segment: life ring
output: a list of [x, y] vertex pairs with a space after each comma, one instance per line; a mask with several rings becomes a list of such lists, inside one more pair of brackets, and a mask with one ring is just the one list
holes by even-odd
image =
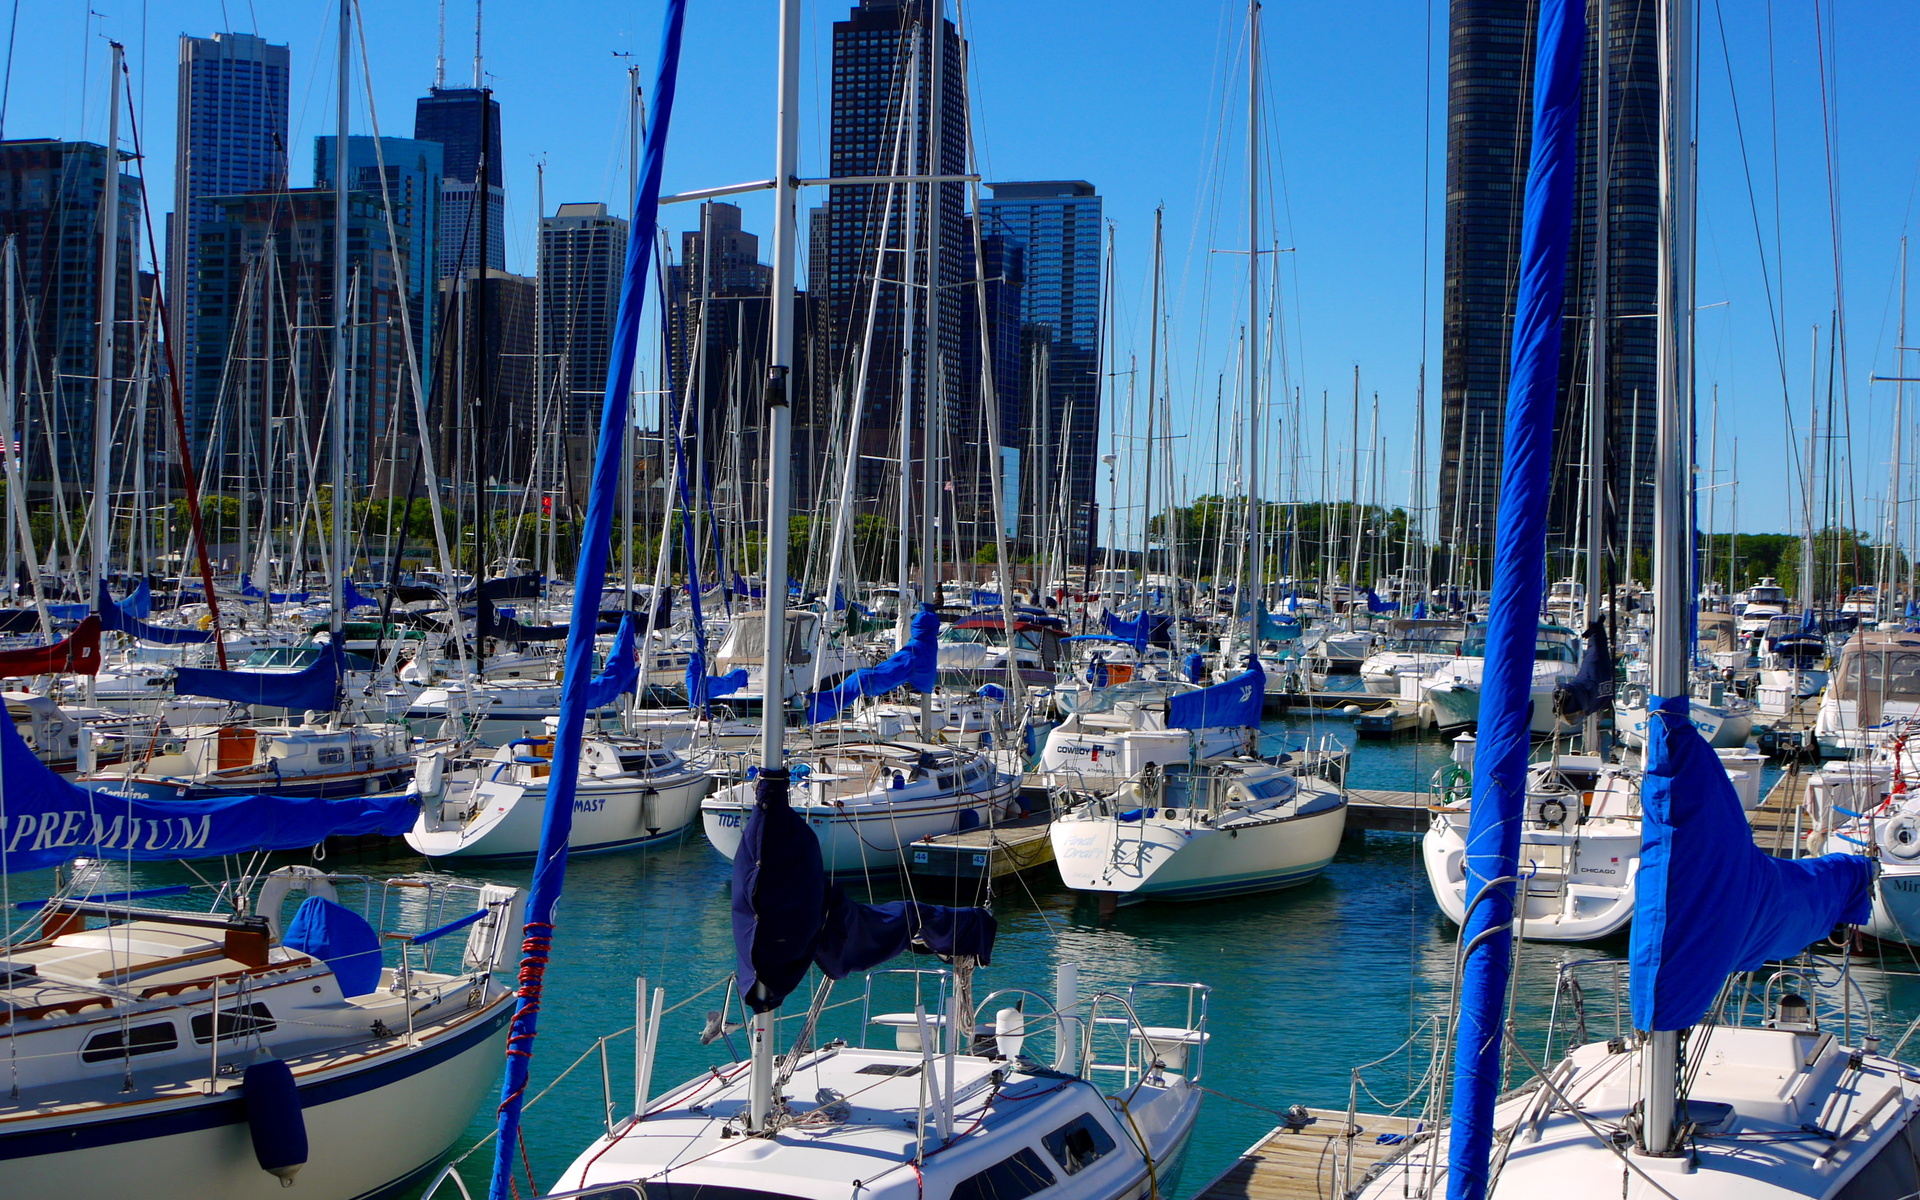
[[265, 916], [272, 934], [276, 939], [281, 935], [280, 910], [288, 894], [293, 891], [300, 891], [310, 898], [317, 897], [338, 903], [338, 895], [327, 874], [313, 867], [302, 865], [288, 865], [267, 874], [254, 903], [254, 913]]
[[1541, 828], [1557, 828], [1564, 825], [1568, 811], [1566, 803], [1556, 798], [1550, 798], [1540, 802], [1537, 808], [1537, 821]]
[[1881, 828], [1878, 840], [1884, 853], [1902, 862], [1912, 862], [1920, 859], [1920, 818], [1909, 812], [1901, 812], [1889, 819]]
[[1648, 694], [1646, 686], [1635, 683], [1623, 685], [1618, 694], [1618, 706], [1626, 709], [1643, 708], [1647, 706]]

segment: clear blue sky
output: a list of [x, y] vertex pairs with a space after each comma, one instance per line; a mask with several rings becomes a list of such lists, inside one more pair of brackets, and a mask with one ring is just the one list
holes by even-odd
[[[1868, 384], [1870, 373], [1895, 374], [1898, 239], [1909, 230], [1920, 164], [1920, 4], [1867, 0], [1703, 0], [1700, 85], [1700, 304], [1700, 312], [1701, 474], [1708, 470], [1709, 395], [1719, 386], [1719, 482], [1729, 481], [1733, 437], [1739, 436], [1739, 527], [1749, 531], [1791, 529], [1798, 522], [1776, 340], [1760, 272], [1749, 171], [1784, 336], [1785, 374], [1799, 434], [1805, 437], [1811, 327], [1829, 327], [1837, 296], [1831, 195], [1837, 197], [1851, 415], [1851, 510], [1836, 517], [1878, 528], [1892, 445], [1893, 388]], [[1246, 256], [1214, 253], [1244, 246], [1241, 4], [967, 0], [977, 132], [988, 179], [1084, 178], [1098, 185], [1118, 234], [1121, 339], [1145, 367], [1148, 260], [1154, 206], [1166, 205], [1170, 373], [1184, 495], [1213, 486], [1214, 389], [1222, 371], [1230, 397]], [[1286, 380], [1306, 394], [1304, 495], [1319, 491], [1319, 392], [1333, 393], [1331, 492], [1345, 495], [1351, 374], [1357, 363], [1368, 402], [1379, 391], [1383, 498], [1406, 499], [1418, 366], [1429, 364], [1429, 463], [1438, 458], [1439, 284], [1443, 180], [1445, 0], [1385, 0], [1333, 5], [1278, 0], [1265, 8], [1269, 145], [1277, 161], [1271, 219], [1284, 281]], [[5, 136], [104, 137], [105, 36], [126, 42], [139, 94], [155, 216], [170, 206], [176, 36], [234, 28], [292, 45], [292, 178], [310, 179], [314, 135], [331, 132], [334, 14], [327, 4], [147, 0], [84, 0], [20, 3]], [[486, 71], [502, 105], [510, 211], [509, 266], [531, 268], [535, 161], [547, 161], [547, 201], [625, 201], [624, 51], [651, 84], [661, 11], [658, 2], [495, 3], [485, 13]], [[761, 178], [771, 173], [775, 5], [769, 0], [693, 0], [665, 184], [670, 191]], [[366, 0], [372, 90], [383, 134], [410, 134], [413, 100], [434, 78], [437, 4]], [[828, 27], [844, 4], [809, 5], [804, 173], [823, 174]], [[472, 2], [448, 3], [448, 82], [464, 86], [472, 77]], [[1823, 109], [1816, 15], [1832, 23], [1824, 67], [1835, 103]], [[748, 224], [766, 233], [769, 205], [748, 199]], [[355, 133], [372, 129], [365, 91], [356, 98]], [[1721, 488], [1712, 523], [1725, 530], [1732, 490]], [[1737, 96], [1748, 155], [1741, 159], [1730, 96]], [[664, 215], [676, 231], [694, 218], [691, 208]], [[1829, 189], [1827, 130], [1837, 147]]]

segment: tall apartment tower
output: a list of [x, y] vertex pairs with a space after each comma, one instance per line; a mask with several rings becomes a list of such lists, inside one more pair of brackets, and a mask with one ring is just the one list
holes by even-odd
[[[691, 426], [711, 478], [737, 465], [747, 479], [758, 474], [764, 406], [756, 401], [765, 376], [770, 334], [771, 267], [759, 261], [760, 239], [742, 228], [742, 212], [736, 205], [715, 201], [700, 205], [700, 228], [682, 233], [680, 261], [671, 268], [673, 304], [670, 319], [676, 398], [697, 403]], [[796, 337], [796, 349], [804, 353], [805, 339]], [[805, 378], [805, 371], [796, 364], [795, 377]]]
[[[855, 496], [869, 502], [890, 488], [896, 458], [904, 360], [913, 361], [913, 456], [923, 462], [925, 434], [936, 429], [935, 447], [946, 450], [954, 506], [968, 522], [995, 456], [977, 430], [978, 388], [961, 368], [969, 289], [960, 289], [971, 247], [963, 183], [896, 186], [893, 219], [886, 222], [887, 185], [832, 186], [825, 204], [810, 213], [809, 296], [816, 335], [812, 373], [814, 413], [830, 417], [836, 397], [852, 394], [859, 347], [870, 344]], [[863, 0], [833, 28], [829, 172], [839, 177], [899, 174], [964, 174], [967, 162], [967, 105], [961, 41], [940, 0]], [[930, 273], [938, 302], [939, 402], [929, 414], [926, 364], [922, 354]], [[914, 262], [906, 265], [907, 279], [919, 289], [912, 326], [907, 325], [901, 285], [908, 211], [919, 224]], [[933, 191], [939, 193], [939, 255], [929, 273], [926, 211]], [[811, 460], [829, 449], [822, 444], [796, 464], [795, 494], [807, 496]], [[882, 280], [870, 341], [865, 326], [876, 268]], [[941, 145], [931, 148], [929, 117], [938, 104]], [[963, 542], [989, 531], [960, 530]], [[936, 43], [941, 67], [933, 70]]]
[[590, 447], [598, 427], [629, 236], [629, 221], [611, 214], [604, 203], [562, 203], [555, 214], [540, 221], [538, 267], [541, 340], [548, 378], [556, 381], [561, 401], [562, 431], [569, 439], [585, 439]]
[[[423, 379], [430, 377], [439, 290], [437, 277], [438, 229], [444, 149], [440, 143], [415, 139], [350, 135], [348, 139], [348, 188], [371, 195], [377, 205], [390, 206], [393, 224], [405, 251], [408, 312], [415, 354]], [[330, 134], [315, 137], [315, 187], [333, 187], [333, 161], [338, 139]]]
[[1101, 404], [1099, 364], [1103, 218], [1102, 199], [1087, 181], [988, 183], [992, 197], [981, 202], [983, 235], [1003, 237], [1022, 250], [1024, 285], [1021, 291], [1021, 319], [1025, 352], [1021, 376], [1026, 385], [1017, 439], [1003, 444], [1018, 451], [1022, 519], [1029, 539], [1063, 528], [1072, 532], [1071, 547], [1083, 546], [1093, 511]]
[[[1452, 0], [1450, 34], [1440, 500], [1438, 539], [1454, 549], [1456, 583], [1485, 582], [1490, 568], [1502, 458], [1505, 406], [1524, 188], [1530, 153], [1531, 88], [1537, 13], [1536, 0]], [[1549, 537], [1550, 570], [1571, 572], [1586, 543], [1584, 437], [1598, 211], [1597, 117], [1602, 96], [1609, 107], [1609, 274], [1605, 456], [1601, 474], [1609, 492], [1608, 542], [1623, 559], [1629, 546], [1644, 546], [1650, 536], [1656, 381], [1656, 322], [1657, 278], [1658, 74], [1655, 6], [1645, 0], [1599, 0], [1608, 4], [1607, 87], [1600, 87], [1597, 2], [1591, 11], [1575, 227], [1569, 255]]]
[[494, 270], [505, 270], [505, 212], [500, 129], [500, 107], [490, 88], [435, 88], [416, 102], [415, 139], [440, 143], [444, 149], [437, 275], [445, 279], [477, 266], [483, 230], [474, 198], [483, 190], [478, 178], [484, 164], [486, 176], [485, 267]]
[[203, 361], [192, 352], [199, 343], [194, 328], [199, 283], [189, 266], [197, 261], [199, 231], [206, 222], [220, 218], [212, 199], [244, 193], [279, 190], [288, 187], [288, 145], [289, 49], [249, 34], [226, 32], [203, 38], [182, 35], [179, 44], [174, 212], [167, 218], [167, 301], [176, 340], [189, 349], [175, 358], [187, 392], [202, 369], [218, 375], [225, 365], [217, 354]]
[[[60, 475], [68, 488], [89, 486], [97, 324], [101, 312], [99, 281], [101, 200], [109, 173], [107, 149], [100, 144], [46, 139], [0, 141], [0, 242], [15, 237], [24, 310], [17, 313], [16, 342], [33, 360], [31, 369], [50, 404], [25, 404], [18, 420], [30, 480], [50, 480], [49, 442], [56, 450]], [[120, 270], [113, 307], [123, 331], [138, 312], [136, 297], [145, 291], [138, 273], [142, 184], [115, 165], [120, 192], [116, 255]], [[115, 340], [115, 375], [123, 381], [133, 375], [138, 338], [124, 332]]]

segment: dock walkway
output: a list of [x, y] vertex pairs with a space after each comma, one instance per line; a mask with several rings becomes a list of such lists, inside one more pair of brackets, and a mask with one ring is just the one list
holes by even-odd
[[[1360, 1113], [1349, 1128], [1346, 1112], [1308, 1108], [1309, 1122], [1298, 1129], [1285, 1126], [1273, 1129], [1222, 1173], [1195, 1193], [1191, 1200], [1342, 1200], [1373, 1166], [1397, 1156], [1405, 1148], [1404, 1136], [1416, 1129], [1416, 1118]], [[1380, 1142], [1382, 1135], [1397, 1139], [1389, 1144]]]

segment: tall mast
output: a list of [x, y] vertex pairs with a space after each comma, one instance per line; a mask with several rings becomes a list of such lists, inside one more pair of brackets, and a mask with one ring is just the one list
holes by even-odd
[[95, 401], [93, 417], [92, 518], [91, 547], [95, 595], [105, 586], [109, 569], [108, 548], [111, 504], [110, 479], [110, 451], [113, 421], [115, 330], [117, 314], [119, 191], [118, 133], [119, 129], [119, 81], [124, 50], [120, 43], [112, 42], [108, 93], [110, 106], [100, 217], [100, 249], [98, 283], [98, 320], [95, 350]]
[[339, 10], [334, 199], [335, 209], [332, 283], [334, 307], [333, 349], [334, 403], [329, 423], [332, 482], [331, 507], [331, 548], [332, 570], [329, 626], [334, 647], [340, 647], [344, 620], [346, 565], [345, 494], [346, 419], [351, 400], [349, 384], [348, 343], [349, 306], [347, 281], [348, 223], [348, 139], [351, 62], [351, 0], [340, 0]]
[[[946, 418], [942, 383], [940, 325], [942, 306], [941, 270], [944, 184], [936, 181], [945, 175], [943, 101], [945, 71], [944, 0], [935, 0], [923, 10], [929, 17], [925, 38], [928, 87], [925, 153], [925, 169], [930, 181], [923, 213], [926, 229], [924, 258], [926, 298], [921, 369], [923, 373], [922, 500], [922, 604], [937, 604], [941, 506], [939, 431]], [[920, 726], [922, 739], [931, 742], [935, 731], [932, 693], [920, 695]]]
[[[780, 42], [778, 120], [775, 181], [776, 229], [770, 294], [771, 358], [766, 386], [768, 487], [763, 722], [760, 759], [762, 774], [785, 773], [783, 740], [786, 663], [787, 570], [791, 424], [789, 391], [794, 338], [794, 304], [799, 136], [801, 0], [780, 0]], [[771, 1108], [775, 1017], [772, 1011], [754, 1014], [751, 1024], [751, 1056], [748, 1121], [750, 1130], [764, 1131]]]
[[[623, 433], [621, 505], [622, 509], [622, 608], [631, 611], [635, 578], [633, 553], [635, 462], [635, 427], [640, 409], [639, 374], [635, 371], [629, 397], [629, 417]], [[641, 87], [638, 65], [628, 67], [629, 87], [628, 103], [630, 192], [638, 205], [639, 142], [641, 122]], [[644, 232], [631, 220], [629, 237], [653, 236], [651, 230]], [[663, 516], [661, 545], [663, 553], [667, 553], [666, 523]], [[666, 460], [665, 446], [666, 426], [664, 421], [661, 428], [663, 465]], [[630, 210], [630, 218], [637, 218], [638, 210]], [[656, 608], [659, 600], [656, 596], [650, 601]]]
[[1264, 592], [1259, 479], [1261, 425], [1260, 420], [1260, 238], [1259, 234], [1260, 72], [1260, 0], [1248, 0], [1248, 108], [1247, 153], [1249, 290], [1245, 340], [1246, 378], [1245, 482], [1248, 516], [1246, 533], [1250, 549], [1248, 610], [1250, 663], [1257, 664], [1260, 639], [1260, 607]]
[[[1662, 80], [1660, 119], [1659, 328], [1653, 584], [1655, 606], [1651, 656], [1653, 694], [1664, 698], [1683, 697], [1688, 691], [1691, 549], [1689, 456], [1691, 441], [1693, 287], [1692, 282], [1693, 187], [1690, 5], [1684, 0], [1662, 0], [1660, 11], [1660, 65]], [[1675, 1131], [1678, 1031], [1654, 1031], [1643, 1054], [1644, 1136], [1648, 1153], [1664, 1153], [1671, 1147]]]
[[[1585, 622], [1589, 627], [1599, 618], [1604, 577], [1605, 527], [1605, 492], [1602, 476], [1605, 459], [1609, 347], [1610, 253], [1610, 0], [1597, 0], [1596, 41], [1595, 196], [1594, 255], [1587, 388], [1587, 521]], [[1588, 715], [1583, 728], [1583, 750], [1589, 754], [1597, 753], [1599, 734], [1598, 713]]]

